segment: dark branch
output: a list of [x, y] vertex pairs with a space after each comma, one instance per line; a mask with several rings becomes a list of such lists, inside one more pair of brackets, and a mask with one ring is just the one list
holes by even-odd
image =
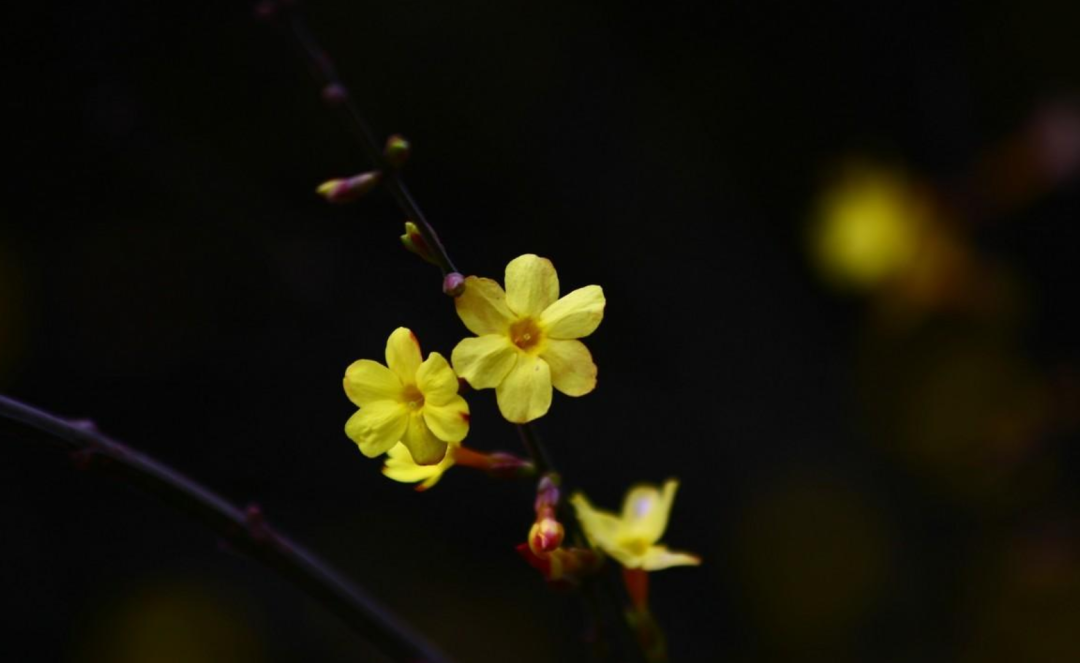
[[0, 432], [13, 436], [39, 438], [70, 453], [79, 464], [115, 475], [161, 497], [167, 502], [188, 513], [217, 533], [233, 547], [266, 565], [321, 602], [379, 650], [397, 662], [452, 663], [449, 659], [374, 600], [317, 557], [287, 538], [268, 524], [257, 505], [242, 509], [162, 463], [100, 433], [88, 422], [73, 423], [0, 394]]
[[270, 16], [283, 22], [321, 91], [324, 101], [336, 110], [346, 127], [365, 151], [368, 157], [382, 174], [382, 182], [407, 218], [415, 223], [437, 259], [444, 274], [459, 271], [418, 204], [409, 191], [396, 168], [388, 163], [384, 154], [383, 145], [353, 100], [350, 92], [340, 78], [332, 61], [309, 29], [298, 7], [294, 3], [282, 4], [267, 10]]

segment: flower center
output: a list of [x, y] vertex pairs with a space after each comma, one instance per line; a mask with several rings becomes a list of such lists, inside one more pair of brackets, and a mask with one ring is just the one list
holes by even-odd
[[638, 537], [627, 537], [619, 540], [620, 547], [621, 547], [629, 551], [636, 556], [644, 555], [650, 547], [650, 543], [645, 539]]
[[410, 410], [416, 411], [423, 407], [424, 403], [424, 397], [416, 385], [406, 385], [403, 391], [402, 399]]
[[512, 342], [519, 348], [523, 350], [528, 350], [536, 346], [540, 341], [542, 337], [542, 333], [536, 322], [530, 318], [524, 318], [512, 324], [509, 331]]

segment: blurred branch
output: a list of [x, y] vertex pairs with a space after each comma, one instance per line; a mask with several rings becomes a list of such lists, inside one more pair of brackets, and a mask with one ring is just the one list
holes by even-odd
[[317, 557], [287, 538], [267, 523], [260, 508], [254, 505], [242, 509], [162, 463], [98, 432], [91, 422], [70, 422], [49, 413], [0, 395], [0, 432], [25, 437], [29, 435], [69, 452], [78, 465], [112, 474], [159, 496], [174, 506], [188, 513], [217, 533], [232, 546], [277, 572], [323, 604], [378, 649], [394, 660], [411, 663], [452, 663], [449, 659], [374, 600]]
[[397, 168], [387, 161], [382, 144], [353, 100], [348, 89], [341, 80], [332, 61], [314, 36], [301, 13], [297, 2], [278, 2], [268, 0], [260, 5], [257, 12], [262, 17], [281, 21], [307, 64], [312, 77], [320, 88], [324, 102], [336, 111], [348, 130], [352, 133], [381, 174], [381, 181], [395, 200], [407, 219], [416, 223], [425, 240], [432, 249], [444, 275], [458, 271], [442, 243], [403, 181]]

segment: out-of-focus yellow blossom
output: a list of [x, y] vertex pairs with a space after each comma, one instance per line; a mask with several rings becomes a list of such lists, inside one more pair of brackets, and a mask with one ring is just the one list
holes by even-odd
[[590, 335], [601, 322], [606, 301], [601, 287], [594, 285], [582, 287], [560, 298], [558, 277], [551, 261], [528, 253], [515, 259], [505, 269], [505, 290], [494, 280], [472, 276], [467, 278], [465, 292], [455, 299], [457, 313], [464, 323], [477, 337], [464, 339], [453, 350], [452, 361], [456, 371], [476, 389], [495, 388], [500, 411], [510, 422], [525, 423], [547, 414], [552, 398], [552, 387], [569, 396], [581, 396], [595, 389], [597, 369], [587, 348], [579, 339]]
[[371, 360], [358, 360], [348, 367], [343, 383], [345, 391], [350, 400], [361, 409], [346, 422], [345, 431], [365, 456], [375, 457], [387, 452], [399, 443], [408, 451], [417, 464], [425, 466], [437, 464], [444, 460], [448, 443], [457, 444], [466, 437], [469, 427], [469, 410], [467, 402], [459, 395], [457, 377], [445, 359], [438, 353], [432, 353], [423, 362], [418, 340], [410, 330], [402, 327], [395, 330], [388, 339], [385, 354], [387, 366]]
[[609, 512], [595, 509], [582, 493], [573, 494], [571, 500], [583, 529], [590, 542], [615, 559], [626, 568], [653, 571], [681, 565], [698, 565], [702, 562], [699, 556], [683, 552], [669, 551], [666, 546], [657, 544], [666, 528], [678, 484], [676, 479], [668, 479], [660, 490], [653, 486], [643, 484], [633, 487], [625, 496], [621, 517]]
[[931, 206], [924, 192], [897, 173], [886, 169], [860, 166], [850, 168], [822, 197], [812, 238], [812, 252], [824, 276], [840, 286], [864, 290], [876, 287], [914, 267], [932, 214]]

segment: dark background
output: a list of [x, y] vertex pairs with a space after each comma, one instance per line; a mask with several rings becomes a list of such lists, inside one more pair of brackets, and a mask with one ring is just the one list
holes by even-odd
[[[676, 661], [1064, 661], [1080, 657], [1080, 543], [1076, 419], [1078, 190], [1075, 176], [1037, 182], [1017, 204], [996, 205], [979, 168], [986, 155], [1019, 136], [1047, 103], [1068, 109], [1080, 87], [1080, 4], [1063, 1], [1016, 2], [672, 2], [636, 9], [625, 2], [311, 2], [307, 13], [374, 127], [407, 135], [415, 147], [406, 178], [463, 272], [499, 278], [510, 259], [530, 251], [553, 259], [565, 291], [596, 282], [608, 293], [605, 322], [587, 342], [600, 368], [599, 388], [582, 400], [559, 396], [539, 427], [568, 482], [610, 509], [633, 482], [683, 481], [665, 542], [704, 555], [704, 566], [652, 575], [652, 603]], [[446, 354], [467, 333], [439, 288], [439, 273], [400, 248], [401, 214], [383, 192], [348, 207], [330, 207], [312, 193], [321, 180], [365, 170], [367, 159], [326, 109], [288, 41], [243, 3], [154, 2], [15, 3], [3, 21], [4, 195], [0, 203], [0, 390], [71, 418], [84, 418], [239, 502], [258, 501], [274, 523], [322, 554], [461, 661], [586, 661], [580, 610], [573, 596], [553, 594], [513, 551], [532, 523], [530, 490], [456, 468], [425, 495], [385, 479], [342, 433], [352, 408], [339, 385], [345, 366], [361, 357], [380, 359], [386, 337], [397, 325], [413, 328], [425, 349]], [[33, 661], [357, 661], [370, 652], [336, 620], [285, 582], [218, 545], [214, 534], [133, 488], [78, 469], [53, 450], [6, 438], [0, 472], [0, 658]], [[838, 295], [816, 276], [803, 239], [818, 195], [836, 163], [853, 156], [900, 167], [958, 206], [965, 245], [1011, 283], [1007, 318], [930, 310], [912, 330], [884, 333], [873, 321], [877, 295]], [[490, 392], [471, 393], [473, 448], [520, 452], [513, 428], [499, 418]], [[1013, 446], [1007, 454], [969, 431], [1003, 413]], [[1009, 429], [1013, 404], [1028, 397], [1036, 414]]]

